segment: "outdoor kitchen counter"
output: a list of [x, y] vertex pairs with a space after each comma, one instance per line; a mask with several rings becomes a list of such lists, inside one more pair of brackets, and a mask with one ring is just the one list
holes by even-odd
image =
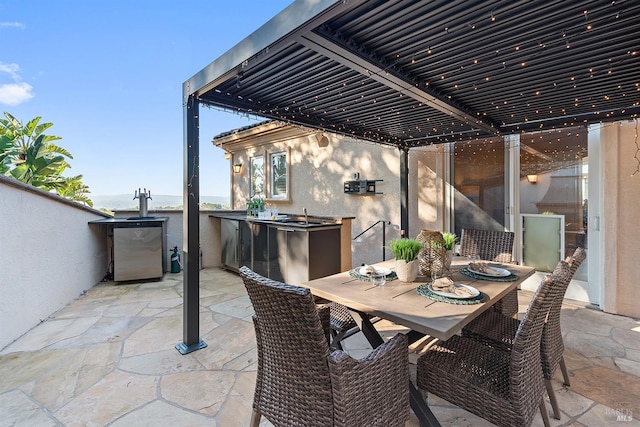
[[[306, 218], [300, 215], [280, 214], [287, 217], [275, 220], [247, 217], [246, 211], [223, 211], [208, 214], [212, 219], [220, 221], [222, 257], [222, 265], [236, 271], [243, 265], [248, 266], [258, 273], [271, 278], [293, 284], [303, 281], [304, 277], [314, 277], [319, 274], [325, 275], [327, 271], [348, 271], [351, 267], [351, 220], [355, 217], [310, 215]], [[295, 268], [290, 267], [293, 262], [299, 263]]]
[[314, 215], [307, 216], [308, 224], [303, 215], [289, 214], [287, 213], [279, 214], [279, 218], [284, 216], [287, 218], [271, 219], [246, 216], [245, 211], [223, 211], [209, 214], [210, 217], [215, 218], [225, 219], [255, 223], [270, 224], [282, 226], [309, 229], [314, 228], [334, 226], [342, 226], [348, 223], [350, 228], [351, 220], [356, 217]]

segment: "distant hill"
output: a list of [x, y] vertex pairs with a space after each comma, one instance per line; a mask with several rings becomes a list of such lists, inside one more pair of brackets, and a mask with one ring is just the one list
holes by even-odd
[[[138, 199], [133, 200], [133, 194], [122, 194], [118, 195], [88, 195], [94, 204], [94, 209], [120, 210], [139, 209], [139, 203]], [[152, 197], [148, 204], [149, 210], [170, 209], [175, 209], [183, 206], [183, 196], [171, 195], [156, 195], [152, 193]], [[207, 203], [220, 204], [224, 207], [229, 208], [229, 197], [211, 196], [201, 196], [200, 199], [201, 204]]]

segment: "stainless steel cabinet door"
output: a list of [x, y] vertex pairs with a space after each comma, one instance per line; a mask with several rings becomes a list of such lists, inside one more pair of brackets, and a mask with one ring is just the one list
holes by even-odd
[[162, 227], [133, 227], [131, 228], [114, 228], [113, 232], [114, 256], [114, 280], [119, 281], [145, 279], [163, 277], [162, 250]]

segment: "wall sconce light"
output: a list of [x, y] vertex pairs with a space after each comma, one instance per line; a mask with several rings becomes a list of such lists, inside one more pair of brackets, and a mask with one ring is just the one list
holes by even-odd
[[241, 172], [242, 164], [240, 163], [238, 163], [233, 165], [233, 172], [235, 173], [239, 173]]
[[527, 175], [527, 181], [531, 184], [536, 184], [538, 180], [538, 175], [534, 174], [530, 174], [532, 175]]
[[325, 132], [320, 132], [316, 134], [316, 139], [319, 147], [323, 148], [328, 146], [329, 145], [329, 141], [328, 137], [323, 133]]

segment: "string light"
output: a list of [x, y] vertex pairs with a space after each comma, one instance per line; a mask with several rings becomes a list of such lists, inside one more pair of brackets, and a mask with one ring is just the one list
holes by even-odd
[[[451, 88], [459, 90], [463, 93], [470, 90], [488, 90], [493, 87], [490, 80], [500, 81], [501, 74], [513, 72], [527, 66], [534, 69], [541, 66], [539, 55], [547, 55], [539, 49], [553, 49], [557, 53], [559, 48], [564, 47], [568, 48], [573, 47], [569, 38], [576, 46], [582, 39], [578, 37], [594, 27], [599, 29], [607, 26], [604, 19], [612, 20], [612, 12], [608, 12], [606, 17], [601, 10], [590, 11], [578, 9], [577, 13], [584, 16], [585, 25], [566, 27], [559, 32], [555, 29], [553, 34], [542, 35], [541, 40], [521, 43], [517, 45], [505, 46], [491, 46], [491, 54], [481, 54], [472, 60], [474, 65], [481, 63], [485, 74], [481, 79], [488, 84], [482, 85], [479, 81], [461, 82], [456, 81], [456, 72], [452, 69], [445, 73], [439, 73], [440, 79], [435, 76], [421, 76], [405, 88], [410, 95], [411, 86], [429, 88], [429, 79], [433, 82], [433, 90], [440, 91], [440, 96], [455, 100], [451, 95], [446, 93]], [[614, 113], [608, 110], [609, 105], [603, 104], [624, 95], [623, 91], [630, 91], [630, 87], [623, 88], [619, 87], [615, 93], [613, 88], [608, 88], [608, 96], [598, 92], [593, 98], [583, 97], [582, 103], [578, 102], [578, 97], [568, 97], [569, 101], [576, 100], [567, 106], [571, 107], [568, 113], [565, 105], [559, 104], [559, 99], [548, 101], [544, 98], [532, 99], [533, 105], [539, 109], [541, 113], [537, 111], [535, 116], [529, 114], [529, 118], [524, 117], [524, 105], [530, 106], [526, 96], [522, 92], [519, 99], [516, 95], [511, 96], [510, 103], [500, 101], [503, 105], [504, 117], [511, 117], [511, 122], [526, 122], [530, 120], [540, 123], [540, 128], [553, 128], [560, 125], [560, 121], [556, 120], [557, 125], [546, 125], [545, 116], [555, 111], [569, 116], [576, 113], [571, 111], [582, 105], [583, 109], [590, 105], [593, 111], [579, 113], [584, 115], [588, 114], [597, 115], [601, 113], [603, 117], [613, 117], [620, 114], [620, 110]], [[424, 45], [416, 47], [415, 52], [393, 53], [393, 58], [388, 58], [390, 62], [408, 65], [409, 59], [411, 64], [426, 60], [426, 55], [432, 55], [432, 44], [437, 49], [444, 45], [446, 34], [455, 33], [461, 29], [469, 34], [477, 28], [475, 23], [466, 23], [460, 24], [452, 22], [450, 26], [440, 26], [438, 34], [429, 39], [432, 43], [425, 52]], [[355, 94], [351, 88], [352, 94], [347, 89], [347, 84], [343, 81], [340, 85], [346, 88], [344, 92], [337, 90], [336, 85], [324, 88], [324, 92], [321, 96], [315, 95], [316, 103], [322, 102], [324, 97], [353, 97], [349, 102], [355, 104], [359, 102], [364, 103], [378, 103], [383, 106], [388, 96], [380, 96], [378, 100], [369, 95], [374, 91], [367, 91], [363, 94]], [[612, 67], [616, 66], [616, 71], [623, 69], [629, 65], [620, 63], [625, 60], [619, 55], [614, 54], [609, 60], [608, 68], [602, 66], [605, 64], [592, 64], [584, 74], [578, 73], [577, 77], [571, 76], [571, 85], [577, 89], [578, 78], [584, 80], [585, 76], [600, 78], [612, 73]], [[385, 69], [384, 65], [379, 68], [375, 68], [364, 76], [349, 77], [350, 84], [355, 85], [359, 80], [361, 86], [366, 86], [372, 90], [376, 88], [375, 84], [380, 82], [373, 77], [386, 75], [399, 69], [391, 69], [391, 65]], [[561, 90], [569, 87], [564, 75], [557, 82], [553, 82], [553, 90], [548, 83], [532, 88], [538, 96], [543, 93], [547, 96], [555, 89]], [[255, 111], [269, 111], [273, 115], [277, 115], [284, 120], [291, 118], [295, 119], [292, 111], [287, 112], [286, 108], [271, 106], [262, 106]], [[305, 102], [304, 106], [299, 106], [295, 112], [300, 117], [314, 117], [315, 106], [307, 106]], [[321, 113], [327, 115], [327, 121], [333, 120], [330, 115], [340, 110], [344, 112], [349, 108], [342, 107], [331, 107], [330, 111], [325, 111]], [[358, 120], [362, 127], [359, 131], [364, 134], [368, 132], [364, 129], [368, 126], [367, 120]], [[488, 117], [486, 112], [477, 111], [473, 113], [479, 118]], [[582, 122], [582, 118], [578, 119], [572, 117], [567, 119], [565, 123]], [[442, 125], [441, 134], [446, 134], [450, 129], [449, 125]], [[626, 58], [631, 58], [638, 52], [629, 50], [625, 54]], [[491, 21], [496, 22], [496, 11], [491, 10]], [[416, 109], [418, 104], [411, 106], [407, 105], [401, 109], [407, 112], [406, 108]], [[378, 120], [385, 117], [379, 113], [371, 116]], [[392, 110], [389, 114], [397, 115], [401, 114], [401, 110]], [[415, 130], [419, 132], [424, 132], [428, 138], [428, 128]], [[483, 31], [482, 20], [478, 21], [479, 31]], [[459, 122], [453, 126], [464, 126], [470, 123]], [[374, 59], [381, 64], [388, 64], [385, 60]], [[535, 105], [539, 101], [544, 101], [546, 105]], [[502, 64], [501, 70], [493, 66], [497, 64]], [[636, 82], [635, 89], [640, 91], [640, 88]], [[440, 88], [441, 84], [446, 85], [446, 89]], [[503, 120], [502, 126], [509, 126]], [[241, 74], [238, 83], [242, 83]], [[462, 71], [466, 66], [459, 66]], [[229, 96], [236, 96], [230, 92]], [[299, 100], [304, 102], [304, 97]], [[504, 75], [511, 77], [508, 73]], [[533, 126], [532, 122], [529, 127]]]

